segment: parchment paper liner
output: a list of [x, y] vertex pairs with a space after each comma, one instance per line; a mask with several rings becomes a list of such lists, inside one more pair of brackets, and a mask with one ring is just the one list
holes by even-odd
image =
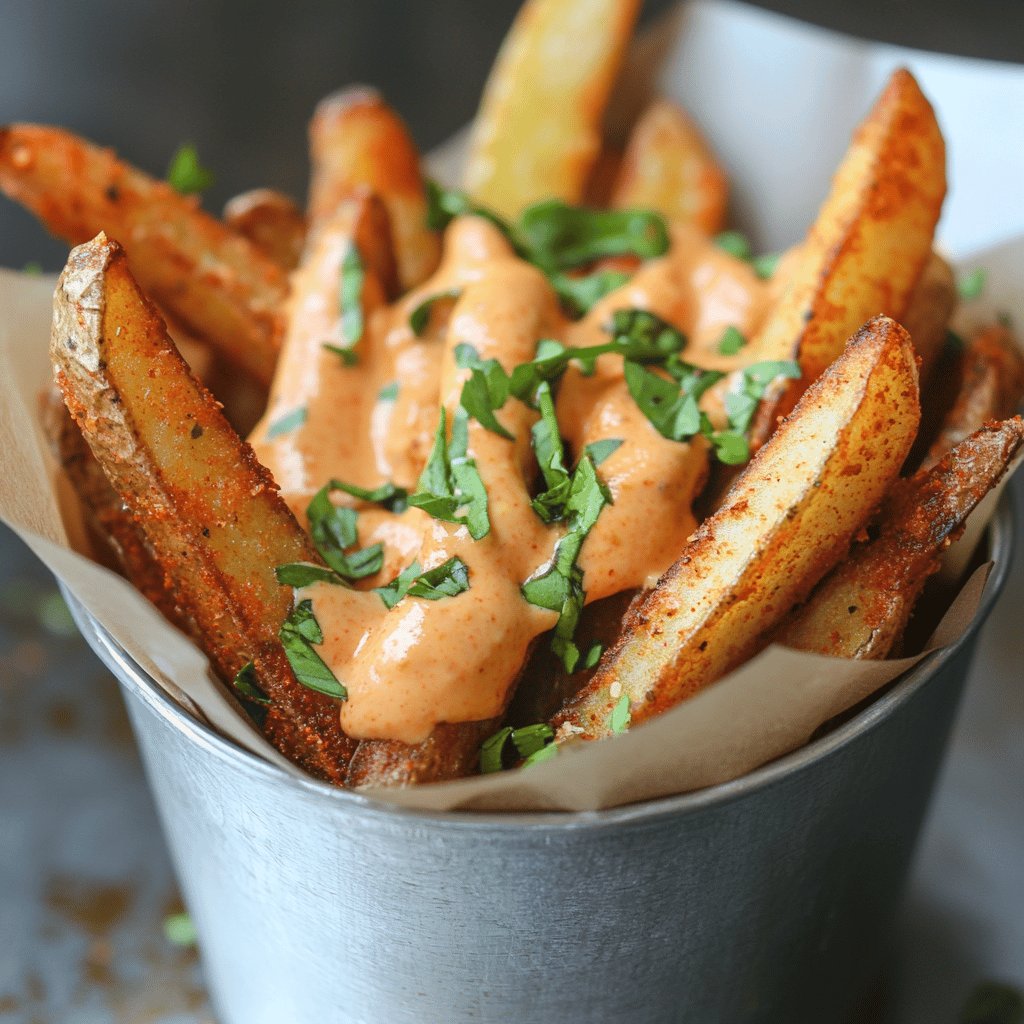
[[[980, 566], [961, 587], [922, 655], [884, 662], [848, 662], [772, 647], [712, 687], [654, 721], [606, 743], [587, 744], [527, 770], [414, 789], [373, 791], [376, 798], [421, 809], [529, 810], [590, 810], [679, 793], [733, 779], [804, 744], [816, 729], [906, 671], [935, 647], [953, 642], [965, 632], [979, 606], [990, 566]], [[780, 247], [799, 236], [811, 217], [854, 125], [890, 68], [910, 63], [943, 118], [942, 92], [976, 92], [985, 85], [1005, 104], [1024, 104], [1024, 74], [1012, 68], [868, 45], [730, 4], [698, 3], [670, 19], [639, 43], [638, 71], [651, 73], [655, 56], [667, 54], [660, 87], [699, 115], [710, 106], [718, 111], [709, 131], [727, 158], [734, 147], [729, 138], [750, 124], [746, 95], [724, 88], [720, 71], [750, 55], [744, 39], [754, 33], [762, 62], [767, 51], [786, 61], [785, 75], [803, 82], [802, 119], [817, 101], [818, 153], [829, 154], [824, 166], [805, 170], [779, 149], [777, 136], [755, 133], [744, 159], [732, 159], [735, 202], [745, 212], [754, 192], [773, 197], [753, 207], [752, 227], [764, 248]], [[213, 675], [204, 656], [125, 581], [79, 553], [89, 551], [76, 502], [59, 473], [38, 423], [37, 394], [51, 380], [47, 350], [54, 279], [0, 271], [0, 514], [133, 659], [186, 708], [246, 748], [294, 773], [300, 773], [259, 735]], [[990, 272], [985, 298], [967, 307], [963, 327], [1005, 311], [1024, 321], [1024, 236], [967, 260], [967, 266], [982, 265]], [[991, 210], [1001, 204], [984, 169], [1001, 166], [995, 157], [962, 180], [955, 199], [984, 208], [988, 224], [1006, 231], [1008, 210], [994, 220]], [[960, 125], [946, 136], [955, 152], [1015, 145]], [[970, 520], [968, 534], [950, 552], [962, 566], [974, 549], [993, 503], [988, 501]], [[447, 177], [459, 156], [457, 139], [434, 157], [433, 169]], [[633, 75], [620, 106], [628, 108], [651, 89], [642, 75]], [[833, 103], [838, 89], [857, 95], [851, 116], [837, 116]], [[809, 197], [798, 207], [801, 228], [791, 230], [794, 190]], [[771, 181], [757, 182], [756, 169], [768, 161]], [[977, 230], [976, 217], [959, 236]]]

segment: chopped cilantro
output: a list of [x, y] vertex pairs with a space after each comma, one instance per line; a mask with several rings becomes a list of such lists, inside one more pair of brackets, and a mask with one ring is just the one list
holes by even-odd
[[733, 257], [746, 262], [751, 260], [753, 254], [749, 240], [746, 235], [741, 232], [733, 230], [720, 232], [714, 239], [714, 244]]
[[594, 643], [585, 656], [581, 667], [585, 670], [594, 668], [597, 664], [604, 650], [603, 646], [599, 643]]
[[512, 728], [506, 726], [485, 740], [481, 746], [480, 757], [480, 769], [482, 773], [487, 774], [500, 771], [504, 768], [502, 755], [506, 744], [512, 733]]
[[353, 365], [357, 362], [356, 347], [362, 337], [364, 329], [364, 318], [362, 304], [362, 294], [365, 278], [365, 271], [362, 258], [355, 241], [349, 241], [341, 264], [339, 293], [340, 327], [341, 345], [325, 344], [324, 348], [339, 356], [345, 365]]
[[752, 259], [751, 264], [756, 274], [760, 279], [765, 280], [770, 279], [776, 272], [782, 254], [777, 252], [757, 256]]
[[377, 397], [379, 401], [384, 401], [393, 402], [397, 399], [399, 392], [399, 386], [397, 381], [393, 381], [382, 387], [378, 392]]
[[409, 321], [410, 327], [415, 335], [421, 336], [429, 323], [432, 311], [436, 303], [446, 301], [453, 301], [458, 299], [462, 293], [462, 288], [453, 288], [430, 295], [417, 305], [410, 314]]
[[254, 663], [249, 660], [236, 674], [233, 680], [233, 685], [236, 691], [247, 700], [263, 705], [268, 705], [272, 702], [259, 687]]
[[417, 597], [427, 600], [439, 600], [446, 597], [453, 597], [469, 589], [469, 568], [458, 556], [454, 556], [433, 569], [423, 572], [419, 563], [416, 559], [390, 583], [374, 590], [381, 598], [387, 608], [393, 608], [404, 596]]
[[282, 416], [270, 424], [266, 433], [266, 438], [270, 440], [288, 433], [304, 424], [308, 416], [308, 411], [306, 407], [299, 407]]
[[719, 341], [718, 348], [719, 354], [727, 356], [734, 355], [740, 352], [744, 348], [747, 343], [746, 337], [734, 326], [728, 326]]
[[491, 736], [481, 745], [480, 758], [480, 768], [482, 773], [487, 774], [503, 770], [505, 766], [504, 757], [510, 740], [519, 758], [523, 760], [523, 767], [554, 755], [555, 749], [553, 728], [545, 722], [513, 729], [507, 725]]
[[631, 721], [630, 702], [628, 695], [624, 692], [614, 706], [610, 715], [609, 722], [609, 728], [613, 734], [621, 734], [627, 730]]
[[389, 610], [407, 594], [414, 580], [419, 576], [422, 566], [415, 560], [393, 580], [387, 584], [373, 589]]
[[531, 503], [534, 510], [544, 522], [549, 523], [563, 518], [565, 508], [571, 489], [571, 477], [564, 463], [564, 448], [556, 415], [550, 383], [544, 381], [537, 391], [537, 400], [540, 416], [531, 429], [532, 444], [546, 487]]
[[586, 445], [584, 450], [590, 457], [596, 467], [600, 465], [616, 451], [623, 443], [623, 439], [617, 438], [607, 438], [592, 442]]
[[556, 756], [559, 750], [559, 746], [554, 743], [550, 743], [545, 746], [541, 747], [524, 760], [522, 766], [524, 768], [549, 760]]
[[976, 268], [959, 279], [957, 288], [960, 298], [969, 301], [979, 298], [984, 290], [987, 278], [987, 271], [983, 268]]
[[457, 346], [454, 353], [457, 366], [471, 371], [471, 375], [464, 385], [461, 393], [460, 402], [463, 409], [490, 431], [510, 441], [514, 436], [502, 426], [495, 416], [495, 411], [503, 407], [509, 395], [509, 377], [496, 359], [481, 360], [473, 346], [463, 343]]
[[417, 483], [417, 492], [408, 497], [408, 504], [422, 509], [435, 518], [445, 521], [466, 525], [474, 541], [487, 535], [490, 529], [487, 494], [474, 460], [468, 456], [468, 414], [461, 407], [453, 417], [451, 441], [447, 438], [446, 411], [442, 408], [432, 451]]
[[318, 582], [324, 582], [341, 585], [345, 585], [348, 581], [332, 569], [306, 562], [280, 564], [275, 569], [275, 576], [279, 584], [298, 588], [303, 588]]
[[307, 688], [336, 699], [347, 700], [347, 690], [337, 679], [329, 667], [313, 649], [313, 645], [323, 644], [323, 634], [312, 610], [311, 600], [306, 599], [298, 603], [292, 610], [280, 628], [279, 636], [289, 662], [298, 682]]
[[183, 195], [198, 194], [214, 185], [215, 177], [211, 171], [201, 165], [195, 145], [189, 143], [182, 144], [173, 156], [167, 171], [166, 179], [173, 189]]
[[550, 275], [550, 282], [567, 313], [574, 317], [582, 317], [600, 300], [626, 283], [631, 276], [627, 273], [617, 271], [603, 270], [588, 275], [575, 277], [560, 273]]
[[326, 563], [343, 582], [349, 582], [370, 576], [379, 571], [383, 563], [383, 546], [378, 543], [363, 549], [352, 550], [358, 541], [357, 521], [358, 513], [352, 508], [335, 505], [330, 496], [333, 491], [341, 490], [357, 496], [370, 495], [386, 507], [396, 510], [404, 507], [405, 492], [388, 484], [371, 493], [336, 480], [331, 480], [314, 495], [306, 509], [311, 537], [318, 552]]

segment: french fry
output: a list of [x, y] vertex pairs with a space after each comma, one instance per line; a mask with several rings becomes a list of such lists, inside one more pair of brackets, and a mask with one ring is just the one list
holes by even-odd
[[677, 105], [665, 99], [659, 99], [650, 105], [635, 126], [628, 142], [611, 196], [612, 208], [653, 209], [669, 219], [695, 225], [709, 235], [717, 233], [723, 226], [728, 198], [728, 185], [726, 176], [697, 127]]
[[318, 555], [279, 497], [272, 479], [226, 422], [218, 404], [191, 373], [173, 345], [155, 308], [137, 288], [122, 247], [102, 235], [72, 251], [56, 290], [51, 348], [55, 377], [73, 417], [115, 491], [143, 531], [182, 608], [192, 617], [211, 660], [227, 678], [253, 660], [261, 687], [274, 704], [281, 731], [269, 736], [316, 776], [341, 781], [353, 746], [340, 730], [337, 703], [298, 684], [289, 667], [277, 633], [291, 606], [291, 591], [277, 584], [273, 567], [292, 561], [319, 561]]
[[1019, 417], [986, 425], [955, 445], [934, 465], [897, 484], [888, 497], [879, 520], [876, 538], [861, 544], [819, 584], [804, 606], [798, 608], [773, 639], [793, 648], [844, 658], [884, 659], [899, 642], [926, 580], [939, 569], [942, 551], [959, 535], [969, 514], [1004, 474], [1024, 443], [1024, 423]]
[[831, 190], [804, 243], [786, 289], [751, 342], [760, 359], [795, 359], [803, 370], [800, 380], [776, 380], [762, 400], [752, 433], [755, 446], [765, 442], [779, 419], [793, 408], [803, 391], [840, 355], [847, 336], [869, 317], [881, 311], [899, 320], [905, 316], [910, 298], [931, 251], [932, 239], [946, 189], [944, 143], [931, 107], [908, 70], [896, 71], [865, 121], [859, 127], [833, 181]]
[[187, 328], [264, 384], [269, 383], [278, 352], [282, 328], [281, 307], [287, 291], [286, 274], [256, 246], [198, 208], [195, 201], [117, 159], [113, 152], [93, 145], [63, 130], [37, 125], [15, 124], [0, 128], [0, 189], [35, 213], [49, 230], [76, 246], [102, 231], [121, 241], [143, 290]]
[[341, 202], [357, 191], [370, 190], [382, 200], [388, 212], [402, 290], [418, 285], [434, 271], [440, 258], [440, 236], [427, 226], [427, 201], [418, 152], [403, 122], [374, 89], [354, 87], [326, 97], [317, 107], [309, 127], [312, 167], [308, 213], [313, 224], [331, 216]]
[[1024, 393], [1024, 356], [1010, 329], [996, 323], [981, 331], [971, 339], [964, 354], [961, 382], [957, 396], [922, 464], [922, 468], [930, 468], [984, 423], [1009, 417], [1019, 409]]
[[223, 219], [228, 226], [248, 239], [286, 272], [297, 267], [305, 239], [306, 229], [305, 216], [291, 198], [275, 190], [260, 188], [241, 193], [228, 201], [224, 208]]
[[948, 326], [957, 304], [956, 282], [951, 265], [941, 255], [933, 251], [912, 291], [905, 314], [901, 322], [910, 335], [920, 358], [919, 375], [922, 383], [927, 382], [940, 358], [946, 341]]
[[579, 203], [600, 148], [603, 114], [640, 6], [638, 0], [530, 0], [521, 8], [493, 66], [473, 128], [463, 184], [474, 200], [507, 218], [515, 218], [531, 203], [554, 198]]
[[604, 659], [592, 680], [555, 720], [561, 731], [592, 740], [614, 732], [617, 704], [628, 703], [632, 723], [639, 723], [680, 702], [756, 653], [765, 635], [845, 554], [851, 541], [894, 480], [913, 442], [919, 418], [916, 360], [908, 334], [894, 321], [880, 316], [867, 324], [851, 341], [842, 356], [807, 392], [795, 410], [737, 480], [723, 507], [701, 525], [676, 563], [628, 616], [622, 639]]

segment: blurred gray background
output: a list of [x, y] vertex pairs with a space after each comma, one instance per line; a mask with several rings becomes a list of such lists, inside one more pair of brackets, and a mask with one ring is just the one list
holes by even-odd
[[[336, 0], [286, 4], [252, 0], [82, 0], [76, 3], [0, 0], [0, 119], [59, 123], [114, 148], [143, 168], [160, 175], [180, 142], [191, 140], [218, 180], [204, 201], [213, 211], [242, 189], [269, 184], [302, 198], [307, 168], [304, 125], [318, 98], [352, 81], [376, 84], [406, 118], [419, 145], [428, 150], [470, 119], [492, 58], [520, 0]], [[0, 1021], [27, 1024], [204, 1024], [210, 1020], [196, 953], [167, 942], [161, 922], [178, 907], [173, 878], [113, 680], [76, 635], [45, 571], [9, 533], [0, 527]], [[952, 1024], [969, 989], [988, 975], [1024, 981], [1024, 954], [1018, 942], [1024, 910], [1021, 864], [1006, 858], [1023, 847], [1018, 784], [1024, 767], [1022, 694], [987, 685], [983, 668], [974, 675], [917, 867], [889, 974], [864, 1019], [892, 1024]], [[764, 6], [860, 36], [964, 55], [1024, 62], [1024, 1], [976, 0], [972, 4], [918, 0], [773, 0]], [[60, 268], [67, 252], [18, 208], [0, 196], [0, 265]], [[1024, 565], [1018, 555], [1016, 574], [996, 616], [1011, 621], [1024, 601]], [[670, 6], [665, 0], [647, 0], [647, 19]]]

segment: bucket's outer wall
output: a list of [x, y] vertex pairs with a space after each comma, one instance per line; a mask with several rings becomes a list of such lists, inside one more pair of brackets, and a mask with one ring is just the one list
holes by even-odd
[[603, 826], [530, 825], [519, 830], [466, 817], [461, 823], [400, 814], [367, 814], [274, 772], [237, 772], [179, 728], [134, 686], [125, 687], [127, 704], [186, 901], [199, 932], [207, 981], [221, 1024], [461, 1024], [465, 1022], [688, 1024], [841, 1024], [877, 972], [974, 647], [973, 636], [924, 686], [853, 740], [769, 784], [707, 806]]

